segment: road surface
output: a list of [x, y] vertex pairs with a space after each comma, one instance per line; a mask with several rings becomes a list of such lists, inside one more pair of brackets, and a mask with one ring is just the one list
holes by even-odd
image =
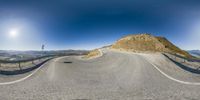
[[[94, 59], [86, 60], [81, 59], [77, 56], [63, 57], [54, 59], [48, 62], [28, 78], [16, 83], [4, 85], [0, 85], [0, 96], [1, 100], [68, 100], [75, 99], [104, 100], [199, 100], [200, 96], [200, 85], [192, 85], [182, 84], [172, 80], [168, 78], [161, 73], [147, 60], [142, 56], [137, 54], [133, 54], [123, 53], [111, 51], [105, 51], [103, 56]], [[7, 82], [6, 77], [1, 78], [0, 82]], [[13, 77], [12, 80], [16, 78], [14, 76], [8, 76]], [[20, 78], [18, 77], [16, 79]]]

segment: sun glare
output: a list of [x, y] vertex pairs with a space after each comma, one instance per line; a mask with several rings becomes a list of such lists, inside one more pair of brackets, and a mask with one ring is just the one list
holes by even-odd
[[18, 33], [18, 30], [14, 29], [12, 29], [12, 31], [11, 29], [9, 33], [10, 37], [14, 37], [12, 38], [17, 37]]

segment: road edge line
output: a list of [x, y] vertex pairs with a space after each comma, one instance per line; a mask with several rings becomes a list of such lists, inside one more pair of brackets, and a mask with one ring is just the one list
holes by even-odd
[[170, 76], [165, 73], [154, 64], [149, 61], [145, 58], [143, 57], [148, 63], [149, 63], [162, 74], [169, 79], [182, 84], [191, 85], [200, 85], [200, 83], [192, 82], [188, 82], [179, 80], [174, 78]]
[[[30, 74], [20, 79], [13, 81], [8, 82], [4, 82], [0, 83], [0, 87], [2, 85], [8, 85], [16, 83], [23, 81], [27, 79], [33, 75], [38, 71], [45, 65], [50, 61], [48, 61], [42, 65], [38, 68], [36, 69]], [[55, 58], [58, 59], [60, 58]]]

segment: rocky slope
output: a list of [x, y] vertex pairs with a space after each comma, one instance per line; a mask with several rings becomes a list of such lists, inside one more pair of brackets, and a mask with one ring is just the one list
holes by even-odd
[[86, 56], [85, 54], [84, 58], [92, 58], [97, 57], [101, 55], [100, 51], [97, 49], [90, 51]]
[[149, 34], [135, 34], [133, 35], [129, 35], [120, 39], [110, 47], [113, 49], [123, 50], [127, 51], [138, 52], [148, 52], [146, 51], [153, 52], [165, 52], [175, 54], [175, 53], [182, 56], [187, 57], [191, 57], [191, 55], [187, 52], [183, 50], [182, 50], [173, 44], [165, 38], [163, 37], [156, 37]]

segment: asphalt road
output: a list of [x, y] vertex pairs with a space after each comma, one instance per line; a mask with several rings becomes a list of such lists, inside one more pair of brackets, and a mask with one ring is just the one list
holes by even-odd
[[[200, 96], [200, 86], [196, 85], [192, 85], [182, 84], [172, 80], [168, 78], [161, 73], [151, 64], [141, 55], [124, 53], [117, 52], [111, 51], [105, 51], [103, 56], [94, 59], [86, 60], [81, 59], [78, 56], [57, 58], [50, 61], [43, 66], [31, 76], [26, 79], [22, 81], [11, 84], [5, 85], [0, 85], [0, 99], [3, 100], [69, 100], [73, 99], [112, 100], [199, 100]], [[4, 82], [3, 77], [0, 82]]]

